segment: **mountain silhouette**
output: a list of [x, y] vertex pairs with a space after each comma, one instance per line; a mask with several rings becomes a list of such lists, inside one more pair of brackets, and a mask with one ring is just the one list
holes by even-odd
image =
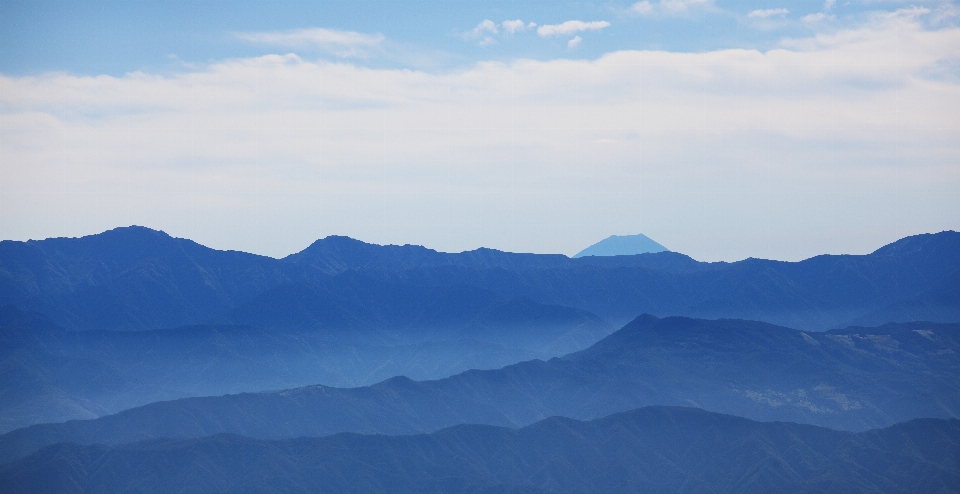
[[186, 441], [159, 440], [117, 447], [60, 444], [48, 447], [28, 457], [0, 467], [0, 488], [9, 493], [44, 491], [66, 493], [109, 492], [389, 492], [580, 493], [818, 492], [829, 493], [953, 492], [960, 484], [960, 420], [919, 419], [878, 430], [854, 433], [783, 422], [764, 423], [690, 408], [648, 407], [585, 422], [559, 417], [549, 418], [518, 430], [484, 425], [460, 425], [425, 435], [395, 436], [344, 434], [325, 437], [264, 441], [226, 434]]
[[119, 444], [155, 438], [197, 438], [225, 432], [266, 439], [322, 435], [343, 432], [404, 434], [428, 432], [465, 422], [513, 427], [524, 426], [554, 415], [586, 420], [649, 405], [694, 406], [758, 420], [783, 420], [860, 431], [921, 417], [955, 418], [960, 414], [960, 326], [925, 323], [895, 324], [872, 328], [851, 328], [828, 333], [808, 333], [759, 322], [735, 320], [710, 321], [676, 317], [660, 319], [645, 314], [586, 350], [546, 361], [533, 360], [495, 370], [469, 371], [440, 380], [418, 382], [400, 376], [363, 388], [306, 387], [277, 392], [249, 393], [158, 402], [96, 419], [30, 426], [0, 436], [0, 462], [12, 460], [54, 443]]
[[761, 260], [707, 263], [673, 252], [575, 257], [504, 252], [486, 248], [447, 254], [419, 246], [380, 246], [345, 237], [327, 237], [284, 259], [212, 249], [144, 227], [128, 227], [80, 238], [0, 243], [0, 491], [209, 491], [318, 490], [497, 492], [657, 491], [952, 492], [957, 484], [957, 421], [960, 398], [960, 233], [944, 232], [906, 237], [866, 255], [824, 255], [797, 262]]
[[[94, 418], [160, 400], [290, 388], [315, 384], [345, 387], [369, 385], [400, 374], [419, 380], [444, 378], [469, 369], [491, 369], [534, 358], [563, 354], [563, 347], [583, 348], [610, 332], [606, 327], [593, 325], [594, 319], [580, 319], [579, 311], [540, 305], [520, 299], [481, 312], [464, 330], [463, 339], [414, 342], [389, 346], [332, 341], [315, 332], [288, 332], [249, 326], [203, 325], [164, 330], [135, 331], [65, 331], [41, 314], [22, 311], [13, 306], [0, 306], [0, 396], [0, 433], [38, 423]], [[501, 321], [523, 320], [549, 328], [543, 334], [555, 334], [553, 353], [538, 353], [468, 338], [481, 335], [507, 340], [525, 333], [521, 330], [502, 336], [490, 332], [506, 330]], [[567, 332], [559, 336], [550, 331], [565, 328]], [[588, 329], [598, 330], [597, 334], [585, 333]]]
[[0, 305], [11, 304], [45, 314], [67, 329], [149, 329], [175, 327], [202, 322], [214, 314], [221, 313], [267, 289], [292, 279], [297, 272], [271, 258], [233, 251], [221, 251], [205, 247], [190, 240], [174, 238], [162, 232], [142, 227], [132, 226], [81, 238], [57, 238], [28, 242], [0, 241]]
[[[255, 324], [276, 328], [341, 332], [372, 323], [383, 334], [395, 333], [411, 316], [392, 318], [383, 313], [374, 318], [364, 300], [338, 301], [337, 293], [396, 293], [394, 300], [381, 300], [386, 308], [399, 305], [405, 296], [426, 302], [436, 290], [482, 297], [492, 293], [500, 304], [523, 296], [537, 303], [585, 311], [618, 327], [641, 313], [709, 318], [743, 318], [817, 331], [867, 322], [926, 320], [956, 322], [960, 304], [948, 295], [960, 292], [960, 233], [948, 232], [907, 237], [867, 255], [824, 255], [798, 262], [749, 259], [732, 263], [701, 263], [681, 254], [666, 252], [625, 256], [589, 256], [573, 259], [560, 255], [514, 254], [485, 248], [451, 255], [416, 246], [378, 246], [343, 237], [328, 237], [283, 260], [230, 251], [220, 251], [141, 227], [129, 227], [81, 238], [62, 238], [23, 242], [0, 241], [0, 303], [42, 313], [69, 330], [146, 330], [214, 323]], [[278, 319], [260, 311], [266, 300], [283, 292], [316, 308]], [[409, 312], [424, 313], [432, 309], [419, 305]], [[478, 303], [464, 299], [456, 303], [469, 305]]]

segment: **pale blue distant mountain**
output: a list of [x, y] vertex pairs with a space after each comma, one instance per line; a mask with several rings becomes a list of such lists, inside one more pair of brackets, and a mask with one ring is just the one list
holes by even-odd
[[588, 256], [610, 256], [631, 255], [648, 253], [669, 252], [669, 250], [657, 242], [642, 234], [634, 235], [613, 235], [599, 242], [592, 245], [572, 257], [577, 258]]

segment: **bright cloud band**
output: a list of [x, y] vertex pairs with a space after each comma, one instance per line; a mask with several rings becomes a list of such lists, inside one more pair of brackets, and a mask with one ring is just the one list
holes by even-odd
[[[3, 143], [3, 195], [6, 226], [13, 233], [42, 217], [68, 222], [73, 214], [103, 218], [103, 225], [127, 224], [110, 198], [132, 194], [130, 218], [150, 218], [150, 211], [180, 207], [189, 217], [195, 198], [226, 197], [216, 205], [274, 233], [286, 229], [275, 220], [254, 221], [270, 211], [324, 211], [298, 218], [298, 222], [322, 221], [328, 230], [362, 236], [355, 224], [381, 225], [420, 239], [459, 218], [511, 218], [524, 210], [513, 226], [526, 238], [575, 227], [603, 229], [616, 231], [618, 221], [637, 221], [636, 198], [642, 193], [646, 211], [671, 210], [670, 223], [647, 216], [645, 224], [680, 235], [684, 224], [708, 225], [736, 215], [738, 209], [796, 211], [830, 217], [815, 228], [848, 228], [836, 209], [863, 195], [857, 217], [898, 221], [899, 212], [926, 204], [932, 216], [960, 209], [955, 191], [960, 189], [960, 84], [945, 62], [960, 56], [960, 28], [926, 29], [912, 13], [879, 16], [863, 28], [791, 41], [772, 51], [723, 50], [700, 53], [620, 51], [592, 60], [485, 62], [466, 70], [440, 73], [381, 69], [280, 55], [226, 61], [171, 76], [134, 73], [121, 77], [81, 77], [64, 74], [0, 78], [0, 137]], [[547, 33], [571, 33], [594, 28], [564, 22]], [[710, 211], [687, 206], [701, 203], [711, 197]], [[742, 236], [762, 227], [744, 223]]]
[[577, 20], [573, 20], [555, 25], [544, 25], [537, 28], [537, 35], [544, 36], [567, 35], [587, 31], [598, 31], [610, 26], [610, 23], [606, 21], [599, 21], [585, 22]]

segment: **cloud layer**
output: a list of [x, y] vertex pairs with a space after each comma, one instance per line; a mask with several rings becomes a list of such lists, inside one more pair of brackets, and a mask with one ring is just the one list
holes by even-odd
[[319, 28], [313, 28], [280, 32], [260, 32], [236, 33], [236, 38], [256, 44], [281, 47], [289, 49], [326, 52], [344, 58], [367, 56], [370, 50], [378, 48], [385, 38], [382, 34], [371, 35], [349, 31], [334, 30]]
[[571, 20], [555, 25], [544, 25], [537, 28], [537, 34], [544, 37], [549, 36], [568, 35], [586, 31], [598, 31], [610, 26], [610, 23], [606, 21], [596, 21], [586, 22], [578, 20]]
[[[1, 226], [8, 239], [85, 233], [138, 222], [220, 246], [283, 256], [326, 234], [345, 234], [380, 243], [418, 243], [453, 251], [485, 245], [508, 250], [573, 252], [607, 235], [643, 232], [667, 245], [703, 259], [733, 259], [754, 255], [796, 259], [824, 251], [823, 245], [841, 245], [852, 253], [905, 235], [956, 224], [960, 201], [960, 81], [953, 64], [960, 56], [960, 29], [923, 27], [923, 13], [907, 11], [874, 17], [858, 28], [788, 41], [767, 52], [736, 49], [694, 53], [620, 51], [592, 60], [484, 62], [464, 70], [440, 73], [382, 69], [283, 55], [221, 61], [194, 71], [165, 76], [137, 72], [121, 77], [50, 74], [28, 77], [0, 77], [0, 137], [2, 141]], [[323, 38], [330, 32], [307, 30], [260, 41], [278, 44], [310, 41], [312, 32], [331, 46], [376, 46], [376, 37]], [[568, 35], [591, 27], [561, 23], [546, 32]]]
[[634, 13], [643, 16], [654, 16], [683, 17], [698, 11], [709, 10], [715, 9], [714, 0], [662, 0], [656, 1], [646, 0], [642, 0], [631, 5], [630, 10]]
[[789, 10], [785, 8], [778, 8], [774, 9], [760, 9], [754, 10], [748, 13], [748, 18], [757, 18], [762, 19], [777, 16], [784, 16], [789, 14]]

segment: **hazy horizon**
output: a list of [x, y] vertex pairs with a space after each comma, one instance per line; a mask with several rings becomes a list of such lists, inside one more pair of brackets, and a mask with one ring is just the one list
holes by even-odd
[[[208, 245], [191, 238], [174, 235], [167, 232], [144, 225], [127, 225], [91, 234], [75, 236], [63, 236], [32, 239], [17, 239], [13, 241], [39, 241], [54, 238], [78, 238], [97, 235], [114, 229], [136, 227], [141, 227], [165, 233], [171, 237], [194, 241], [201, 245], [223, 251], [240, 251], [264, 256], [279, 260], [290, 255], [296, 254], [306, 249], [315, 242], [331, 237], [343, 236], [369, 244], [384, 246], [420, 246], [440, 253], [453, 254], [462, 253], [491, 247], [480, 245], [476, 247], [457, 251], [446, 251], [421, 243], [407, 243], [403, 244], [387, 243], [382, 244], [344, 235], [332, 234], [312, 240], [295, 250], [288, 253], [276, 256], [245, 251], [241, 249], [216, 247]], [[885, 246], [903, 239], [901, 238], [874, 247], [863, 253], [840, 252], [836, 253], [823, 253], [797, 260], [793, 260], [748, 256], [740, 259], [726, 260], [720, 262], [737, 262], [751, 258], [790, 262], [797, 262], [821, 255], [864, 255], [869, 254]], [[635, 235], [612, 235], [606, 238], [585, 247], [582, 251], [608, 240], [612, 237], [631, 237]], [[687, 255], [697, 261], [704, 262], [719, 262], [700, 259], [683, 252], [667, 249], [665, 252]], [[557, 254], [572, 258], [576, 258], [575, 254], [560, 252], [532, 252], [536, 254]], [[946, 230], [939, 232], [923, 232], [915, 235], [928, 235], [941, 233], [954, 230]], [[622, 255], [627, 254], [589, 254], [599, 256]], [[532, 253], [521, 251], [503, 251], [517, 253]], [[915, 236], [911, 235], [903, 238]]]
[[734, 261], [750, 257], [795, 261], [821, 254], [865, 254], [905, 236], [960, 229], [960, 9], [954, 1], [728, 2], [717, 0], [651, 0], [596, 4], [569, 2], [257, 2], [178, 4], [3, 2], [0, 15], [0, 238], [18, 240], [90, 235], [120, 226], [143, 225], [211, 247], [283, 257], [329, 235], [345, 235], [371, 243], [423, 245], [444, 253], [479, 248], [571, 255], [611, 235], [644, 234], [675, 251], [703, 261]]

